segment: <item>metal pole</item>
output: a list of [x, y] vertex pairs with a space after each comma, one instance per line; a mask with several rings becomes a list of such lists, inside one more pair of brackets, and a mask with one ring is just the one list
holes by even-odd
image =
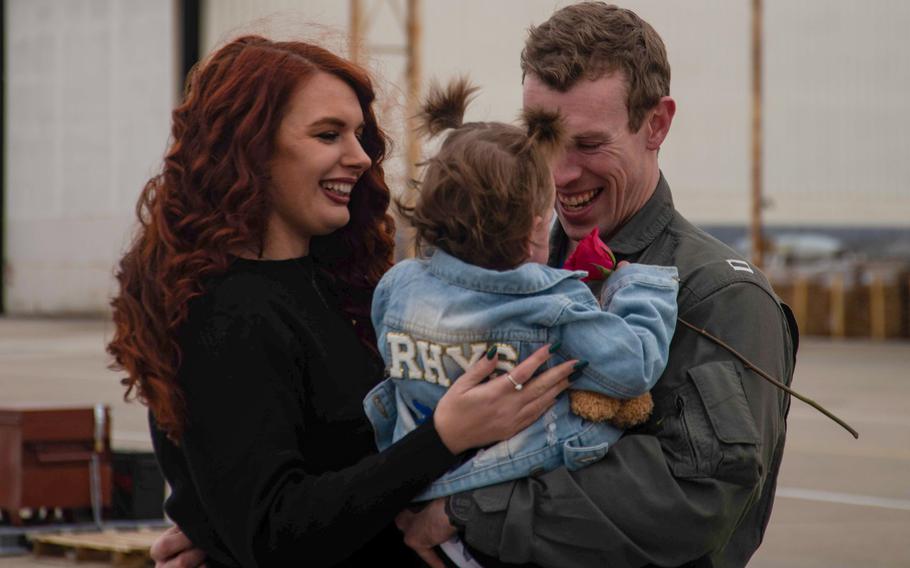
[[348, 37], [349, 45], [349, 56], [352, 62], [359, 63], [360, 55], [360, 49], [362, 41], [362, 5], [360, 0], [350, 0], [350, 8], [349, 31]]
[[202, 9], [200, 0], [179, 0], [178, 5], [178, 12], [180, 36], [179, 59], [178, 67], [180, 75], [177, 82], [178, 88], [177, 100], [182, 101], [185, 93], [187, 76], [193, 67], [200, 59], [200, 53], [202, 17]]
[[[404, 149], [404, 179], [403, 188], [399, 194], [405, 202], [411, 202], [413, 197], [409, 194], [412, 180], [417, 176], [417, 164], [421, 158], [421, 141], [416, 131], [416, 116], [418, 112], [421, 87], [421, 40], [422, 36], [420, 0], [379, 0], [364, 14], [363, 0], [350, 0], [349, 38], [351, 59], [356, 62], [364, 57], [366, 51], [373, 54], [403, 55], [405, 59], [404, 79], [403, 124], [402, 140]], [[369, 43], [369, 29], [374, 20], [373, 15], [383, 5], [390, 9], [406, 35], [404, 45], [400, 43], [381, 45], [374, 45]], [[404, 226], [399, 226], [396, 238], [399, 252], [395, 257], [400, 258], [414, 255], [413, 232]]]
[[752, 263], [760, 269], [764, 264], [764, 241], [762, 231], [762, 172], [763, 146], [762, 111], [762, 0], [752, 0], [752, 111], [752, 162], [751, 225]]
[[[0, 126], [0, 148], [0, 315], [5, 314], [5, 300], [7, 283], [5, 265], [6, 260], [5, 225], [6, 214], [4, 204], [7, 198], [6, 177], [6, 158], [7, 136], [7, 100], [6, 96], [7, 84], [7, 70], [5, 65], [6, 59], [5, 55], [0, 55]], [[6, 0], [0, 0], [0, 52], [5, 53], [7, 48], [6, 31]], [[2, 542], [0, 542], [0, 548], [2, 548]]]
[[[416, 118], [418, 111], [420, 99], [421, 67], [420, 48], [421, 44], [420, 7], [420, 0], [407, 0], [406, 27], [406, 81], [407, 87], [405, 111], [405, 131], [404, 135], [406, 148], [405, 182], [403, 188], [403, 197], [405, 202], [413, 203], [415, 197], [412, 193], [412, 181], [418, 176], [417, 165], [421, 158], [421, 143], [417, 128]], [[403, 239], [407, 242], [405, 256], [414, 257], [417, 253], [413, 229], [405, 229]]]
[[407, 171], [408, 181], [416, 177], [416, 165], [420, 158], [420, 140], [416, 130], [416, 117], [418, 110], [420, 95], [421, 71], [420, 45], [421, 41], [420, 10], [420, 0], [408, 0], [407, 5], [406, 79], [407, 85], [406, 118], [407, 132], [405, 133], [407, 153]]

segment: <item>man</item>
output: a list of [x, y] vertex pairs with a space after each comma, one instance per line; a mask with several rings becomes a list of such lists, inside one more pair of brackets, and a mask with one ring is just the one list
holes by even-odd
[[[667, 369], [652, 392], [656, 405], [649, 423], [627, 433], [601, 461], [573, 473], [564, 469], [451, 497], [446, 504], [435, 503], [419, 514], [398, 517], [408, 545], [435, 564], [430, 547], [458, 531], [482, 565], [605, 566], [744, 566], [759, 545], [770, 515], [785, 436], [789, 397], [755, 374], [731, 353], [684, 325], [678, 325]], [[524, 106], [560, 110], [572, 141], [554, 170], [560, 224], [552, 234], [550, 263], [557, 267], [594, 226], [620, 260], [678, 266], [681, 281], [678, 299], [680, 318], [712, 333], [773, 377], [790, 384], [797, 342], [795, 323], [762, 274], [734, 252], [688, 222], [674, 209], [668, 184], [658, 168], [658, 152], [670, 129], [676, 106], [669, 94], [670, 71], [663, 43], [652, 27], [630, 11], [593, 1], [563, 8], [531, 32], [521, 56]]]

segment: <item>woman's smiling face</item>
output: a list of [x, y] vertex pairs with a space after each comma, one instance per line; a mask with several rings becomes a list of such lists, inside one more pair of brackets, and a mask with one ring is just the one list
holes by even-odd
[[270, 211], [267, 221], [263, 256], [271, 258], [293, 258], [308, 254], [310, 237], [329, 234], [346, 225], [350, 219], [348, 207], [351, 193], [359, 177], [372, 163], [362, 147], [360, 139], [364, 118], [358, 98], [351, 87], [336, 76], [319, 71], [301, 83], [291, 97], [276, 136], [275, 148], [271, 163]]

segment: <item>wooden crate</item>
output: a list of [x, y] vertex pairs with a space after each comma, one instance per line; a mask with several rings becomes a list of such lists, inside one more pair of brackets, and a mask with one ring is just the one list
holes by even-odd
[[[0, 406], [0, 510], [5, 510], [15, 526], [20, 524], [19, 510], [43, 508], [81, 509], [91, 507], [91, 481], [90, 464], [94, 454], [100, 458], [100, 477], [101, 503], [104, 508], [111, 502], [110, 417], [109, 408], [103, 406], [103, 417], [99, 418], [94, 407], [81, 405], [34, 404], [26, 403], [5, 403]], [[104, 427], [96, 441], [96, 429], [99, 425]]]
[[778, 271], [769, 275], [776, 292], [793, 310], [803, 336], [818, 335], [836, 338], [871, 338], [880, 340], [910, 337], [910, 276], [906, 267], [885, 263], [870, 263], [834, 266], [831, 271]]
[[875, 339], [891, 339], [901, 337], [906, 335], [905, 329], [906, 293], [903, 287], [906, 280], [906, 275], [900, 272], [870, 271], [867, 277], [867, 284], [869, 291], [869, 306], [870, 336]]
[[831, 331], [831, 321], [829, 316], [831, 312], [831, 299], [827, 283], [815, 275], [797, 274], [786, 281], [773, 283], [773, 287], [783, 301], [789, 305], [793, 311], [800, 329], [800, 333], [806, 335], [829, 335]]
[[870, 337], [870, 312], [869, 287], [857, 282], [849, 280], [842, 275], [835, 275], [832, 279], [830, 286], [830, 297], [831, 309], [830, 313], [831, 327], [831, 336], [837, 338], [860, 337]]
[[38, 557], [45, 556], [64, 556], [76, 562], [89, 561], [109, 562], [115, 566], [130, 567], [143, 567], [152, 565], [148, 552], [151, 545], [164, 531], [164, 529], [142, 529], [137, 531], [112, 531], [66, 534], [44, 534], [28, 536], [33, 545], [33, 554]]
[[907, 273], [902, 279], [901, 292], [902, 316], [901, 337], [910, 338], [910, 273]]

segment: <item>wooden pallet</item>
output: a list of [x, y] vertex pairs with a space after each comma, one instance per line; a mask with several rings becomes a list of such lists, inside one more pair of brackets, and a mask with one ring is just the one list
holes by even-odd
[[96, 561], [109, 562], [115, 566], [130, 567], [143, 567], [151, 564], [148, 554], [149, 546], [165, 531], [144, 529], [136, 531], [112, 531], [64, 534], [42, 534], [28, 536], [33, 545], [34, 556], [65, 556], [76, 562], [87, 561]]

